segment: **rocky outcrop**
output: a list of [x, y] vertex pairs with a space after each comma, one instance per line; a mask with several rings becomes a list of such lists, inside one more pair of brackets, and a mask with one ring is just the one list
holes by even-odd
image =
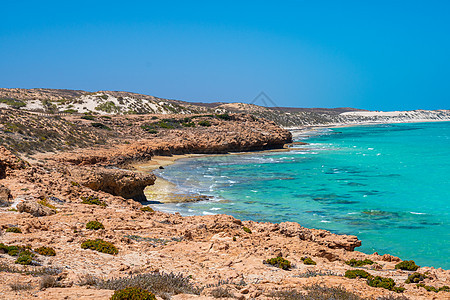
[[22, 169], [26, 167], [26, 163], [22, 160], [14, 155], [8, 150], [4, 147], [0, 145], [0, 179], [6, 178], [11, 172], [13, 170]]
[[198, 126], [191, 128], [174, 129], [162, 131], [150, 139], [144, 138], [136, 142], [91, 150], [78, 151], [74, 153], [66, 153], [53, 157], [61, 162], [67, 162], [77, 165], [104, 164], [122, 164], [134, 161], [149, 160], [153, 155], [196, 154], [222, 154], [230, 152], [257, 151], [257, 150], [280, 149], [286, 144], [292, 142], [292, 134], [288, 131], [279, 127], [275, 123], [262, 119], [257, 119], [249, 115], [233, 115], [233, 119], [225, 121], [216, 118], [204, 117], [212, 126], [206, 127]]
[[356, 236], [348, 235], [337, 235], [325, 230], [311, 229], [303, 227], [297, 223], [293, 222], [284, 222], [279, 224], [279, 232], [288, 237], [298, 237], [302, 240], [307, 241], [312, 241], [325, 246], [332, 249], [344, 249], [348, 251], [354, 251], [355, 248], [361, 246], [361, 242]]
[[55, 214], [56, 212], [55, 210], [48, 207], [42, 205], [34, 201], [25, 201], [18, 204], [17, 205], [17, 210], [22, 213], [25, 212], [30, 214], [35, 217], [50, 216]]
[[144, 173], [115, 168], [95, 167], [72, 167], [68, 169], [73, 181], [96, 191], [103, 191], [111, 194], [117, 196], [138, 201], [142, 201], [146, 200], [143, 190], [146, 186], [154, 184], [156, 177], [150, 173]]
[[0, 184], [0, 206], [8, 205], [9, 204], [12, 197], [11, 195], [11, 191], [6, 187]]

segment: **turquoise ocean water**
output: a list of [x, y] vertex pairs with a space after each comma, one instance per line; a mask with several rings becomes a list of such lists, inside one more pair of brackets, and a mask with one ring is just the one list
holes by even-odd
[[246, 220], [277, 222], [294, 221], [306, 227], [325, 229], [335, 233], [353, 234], [363, 241], [362, 246], [355, 249], [367, 253], [388, 253], [406, 259], [413, 259], [420, 265], [450, 268], [450, 122], [389, 124], [316, 130], [294, 138], [310, 144], [298, 147], [289, 152], [253, 153], [241, 155], [212, 156], [181, 160], [163, 170], [158, 170], [160, 176], [176, 184], [182, 191], [211, 195], [213, 200], [193, 203], [155, 205], [156, 210], [178, 211], [184, 215], [195, 215], [225, 213]]

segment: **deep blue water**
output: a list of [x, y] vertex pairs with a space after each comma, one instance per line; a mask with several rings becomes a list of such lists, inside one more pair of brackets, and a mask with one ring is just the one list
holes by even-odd
[[306, 227], [325, 229], [333, 232], [357, 235], [364, 243], [357, 250], [369, 253], [376, 251], [380, 254], [389, 253], [405, 259], [413, 259], [420, 265], [450, 268], [450, 216], [449, 212], [450, 190], [450, 122], [391, 124], [328, 129], [321, 129], [296, 138], [310, 144], [294, 148], [291, 152], [253, 153], [241, 155], [212, 156], [181, 160], [163, 170], [158, 171], [159, 175], [175, 183], [186, 192], [195, 192], [213, 196], [214, 200], [195, 203], [186, 203], [175, 205], [155, 205], [156, 209], [180, 212], [185, 215], [226, 213], [241, 219], [272, 222], [295, 221]]

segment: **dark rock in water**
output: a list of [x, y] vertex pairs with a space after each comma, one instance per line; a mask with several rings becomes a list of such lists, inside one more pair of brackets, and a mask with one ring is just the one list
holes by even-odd
[[164, 169], [164, 167], [163, 166], [159, 166], [159, 169]]

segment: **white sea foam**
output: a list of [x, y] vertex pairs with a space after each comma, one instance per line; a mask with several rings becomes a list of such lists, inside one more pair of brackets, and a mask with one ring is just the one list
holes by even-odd
[[424, 215], [427, 213], [414, 212], [410, 212], [411, 214], [418, 215]]
[[213, 207], [209, 210], [218, 211], [216, 210], [221, 210], [221, 208], [217, 207]]
[[205, 215], [217, 215], [215, 213], [207, 212], [208, 211], [203, 211], [202, 214]]

